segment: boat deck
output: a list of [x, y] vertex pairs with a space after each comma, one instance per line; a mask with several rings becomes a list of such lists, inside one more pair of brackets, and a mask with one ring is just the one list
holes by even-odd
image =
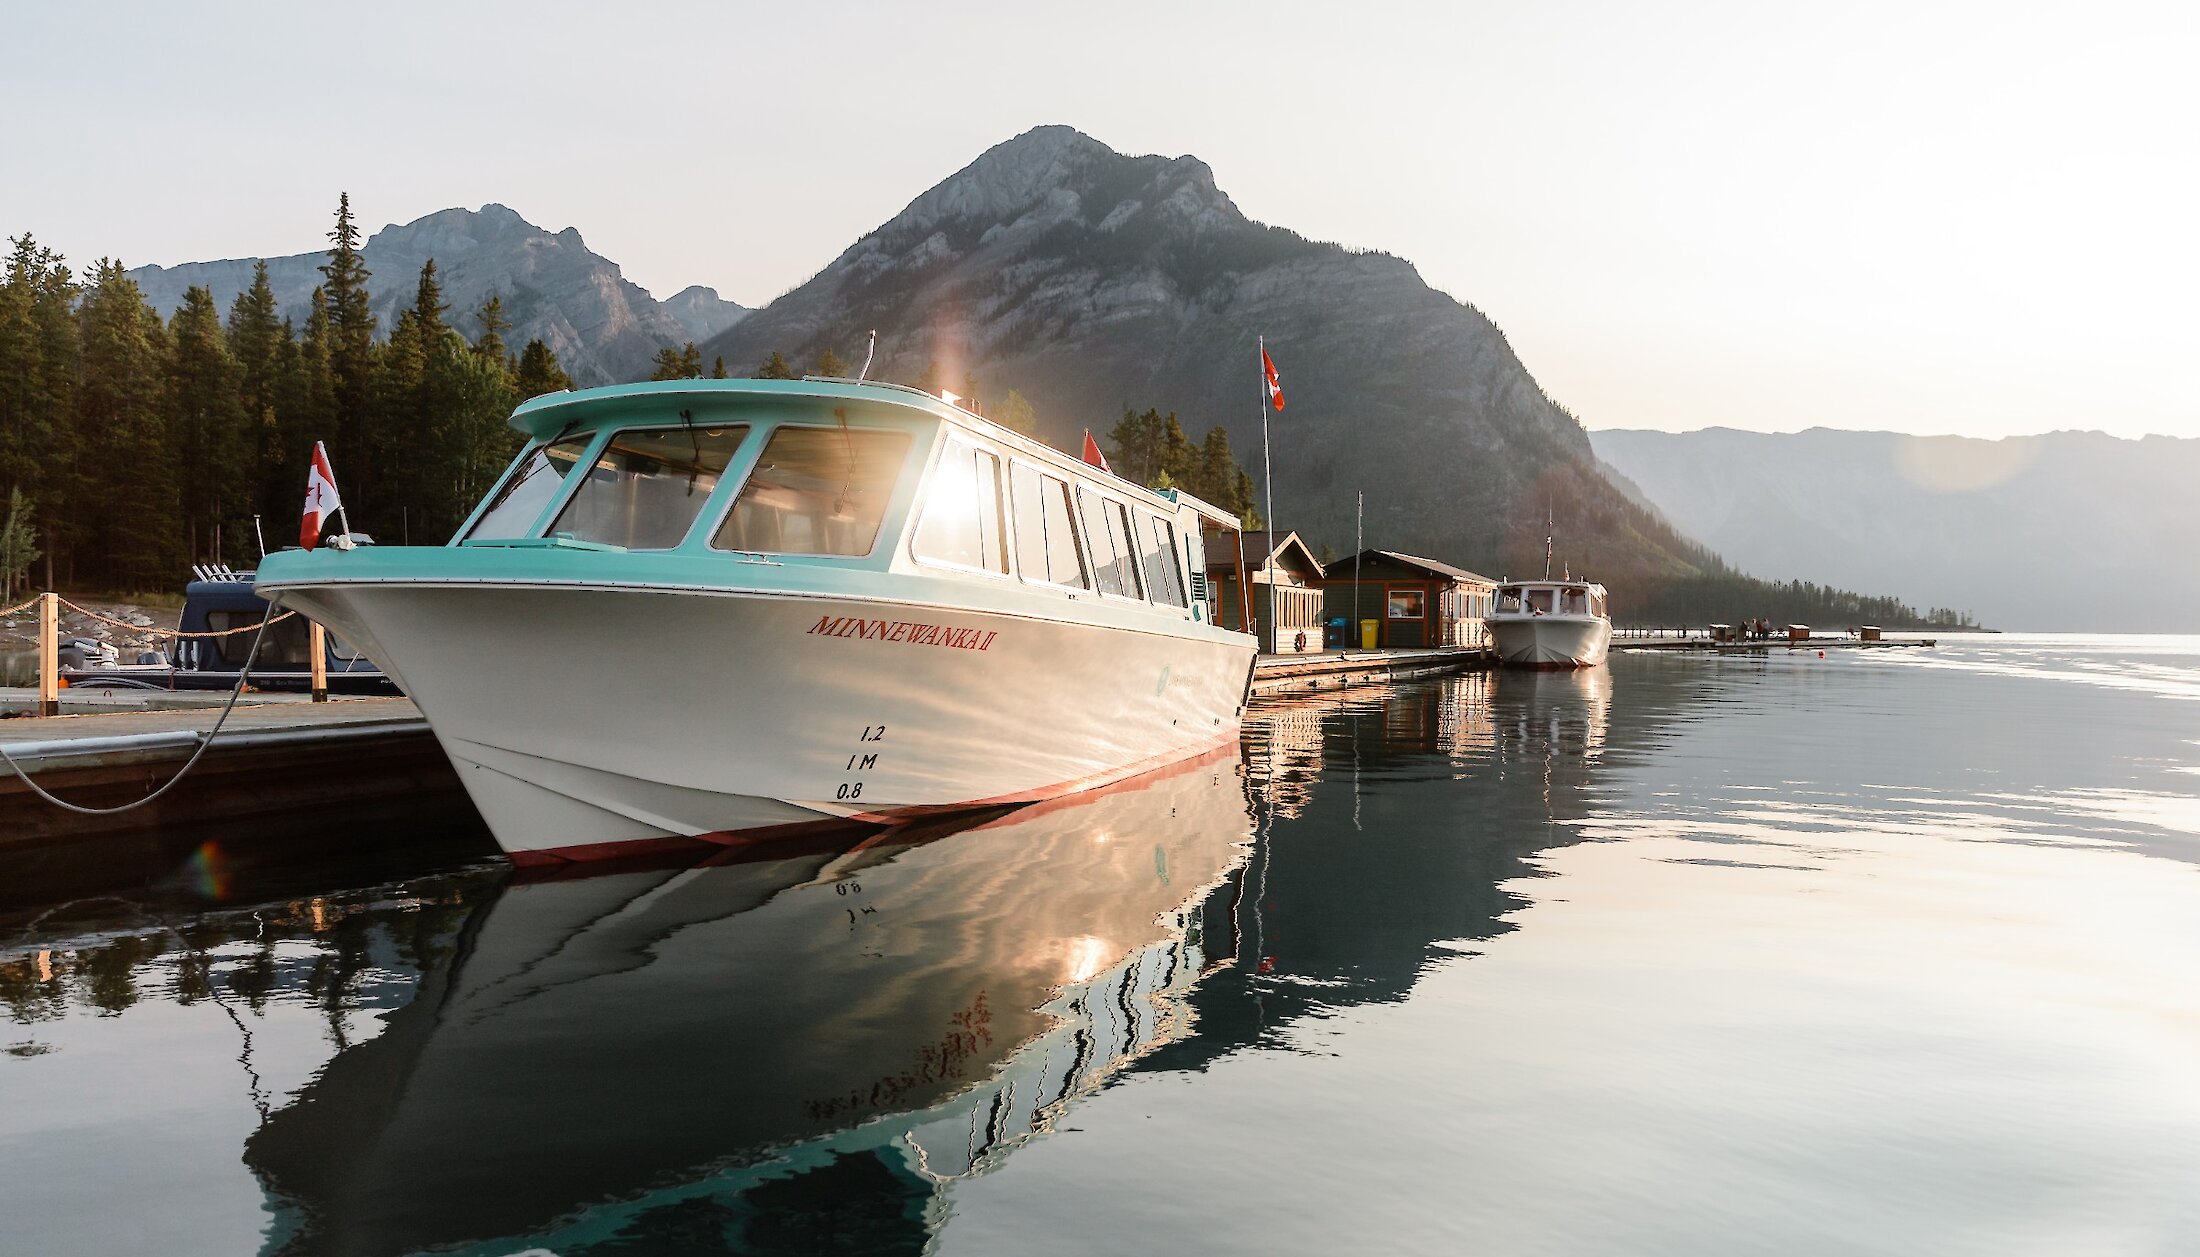
[[1486, 649], [1449, 647], [1425, 649], [1354, 650], [1292, 655], [1262, 655], [1256, 662], [1251, 691], [1258, 696], [1404, 679], [1409, 677], [1488, 668], [1496, 665], [1496, 654]]

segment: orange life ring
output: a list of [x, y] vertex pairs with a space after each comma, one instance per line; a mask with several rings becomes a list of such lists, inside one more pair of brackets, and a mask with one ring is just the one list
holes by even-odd
[[1304, 631], [1300, 631], [1296, 635], [1294, 643], [1295, 650], [1304, 651], [1307, 645], [1307, 636]]

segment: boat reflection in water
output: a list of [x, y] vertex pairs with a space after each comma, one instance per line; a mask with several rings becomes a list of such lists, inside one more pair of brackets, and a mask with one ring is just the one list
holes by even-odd
[[982, 1170], [1132, 1059], [1185, 1033], [1181, 997], [1234, 942], [1203, 936], [1245, 853], [1252, 824], [1236, 749], [1107, 790], [1026, 808], [954, 833], [893, 832], [863, 848], [749, 862], [504, 886], [468, 916], [450, 953], [372, 1040], [346, 1048], [246, 1142], [276, 1215], [268, 1247], [282, 1253], [401, 1253], [429, 1247], [507, 1253], [535, 1245], [568, 1254], [709, 1235], [704, 1247], [919, 1246], [939, 1221], [938, 1184]]

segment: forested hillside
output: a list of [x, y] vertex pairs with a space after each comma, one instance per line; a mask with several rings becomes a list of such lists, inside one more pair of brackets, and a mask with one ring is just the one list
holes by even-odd
[[327, 440], [354, 527], [390, 541], [444, 541], [518, 447], [506, 416], [525, 396], [569, 385], [553, 353], [536, 340], [514, 352], [503, 340], [508, 323], [495, 300], [473, 312], [483, 330], [471, 343], [451, 328], [432, 259], [415, 275], [388, 278], [412, 292], [385, 338], [371, 310], [371, 284], [347, 198], [340, 200], [329, 253], [303, 323], [279, 315], [264, 267], [223, 312], [204, 288], [189, 288], [172, 316], [163, 321], [118, 261], [102, 258], [81, 274], [28, 235], [15, 238], [0, 283], [0, 504], [15, 496], [11, 563], [43, 585], [165, 592], [178, 589], [190, 562], [220, 560], [246, 567], [258, 557], [252, 517], [261, 516], [269, 547], [294, 543], [312, 442]]

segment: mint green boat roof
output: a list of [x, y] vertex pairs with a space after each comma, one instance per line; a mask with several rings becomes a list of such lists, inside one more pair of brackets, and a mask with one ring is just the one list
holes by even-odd
[[[1079, 459], [910, 386], [838, 378], [810, 377], [796, 380], [733, 378], [650, 381], [544, 394], [522, 403], [509, 418], [511, 426], [535, 440], [545, 441], [566, 432], [583, 433], [639, 415], [658, 419], [667, 400], [692, 399], [713, 409], [734, 412], [759, 404], [794, 401], [828, 409], [837, 403], [853, 403], [870, 409], [904, 412], [904, 417], [920, 416], [985, 431], [991, 438], [1090, 474]], [[1178, 489], [1154, 490], [1124, 480], [1121, 487], [1194, 512], [1230, 529], [1239, 526], [1233, 514]]]
[[510, 417], [511, 426], [535, 439], [546, 439], [568, 429], [582, 431], [662, 405], [665, 400], [685, 398], [737, 405], [754, 402], [800, 400], [828, 403], [840, 402], [903, 409], [934, 418], [967, 422], [978, 418], [934, 396], [906, 386], [848, 380], [813, 378], [799, 380], [719, 379], [699, 378], [614, 385], [540, 395], [521, 404]]

